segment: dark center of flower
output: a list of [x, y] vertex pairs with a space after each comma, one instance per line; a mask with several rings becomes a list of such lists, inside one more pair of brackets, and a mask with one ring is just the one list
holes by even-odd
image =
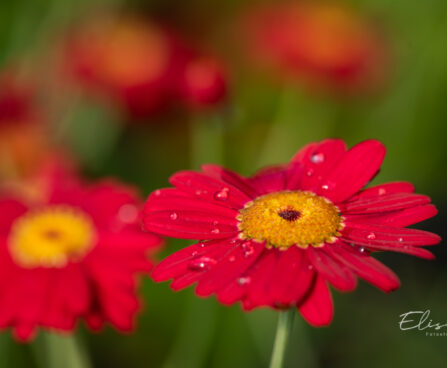
[[286, 209], [278, 212], [278, 215], [285, 220], [290, 221], [294, 221], [300, 218], [301, 214], [300, 212], [292, 209]]

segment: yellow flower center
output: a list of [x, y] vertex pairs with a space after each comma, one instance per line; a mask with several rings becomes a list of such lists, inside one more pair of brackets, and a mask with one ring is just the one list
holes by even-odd
[[242, 238], [266, 242], [267, 247], [288, 248], [293, 245], [306, 248], [310, 245], [316, 247], [323, 246], [325, 242], [333, 242], [336, 236], [340, 235], [338, 231], [344, 226], [338, 210], [328, 199], [318, 196], [311, 192], [297, 191], [282, 191], [261, 196], [250, 202], [240, 212], [238, 218]]
[[89, 216], [76, 208], [59, 205], [54, 205], [35, 211], [31, 211], [17, 219], [12, 226], [8, 241], [9, 250], [14, 261], [20, 265], [27, 268], [42, 267], [52, 267], [59, 268], [63, 267], [70, 261], [76, 261], [86, 254], [94, 245], [96, 238], [95, 228]]

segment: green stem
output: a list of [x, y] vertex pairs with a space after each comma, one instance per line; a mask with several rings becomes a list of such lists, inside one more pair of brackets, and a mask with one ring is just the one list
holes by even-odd
[[61, 335], [54, 333], [46, 332], [42, 332], [37, 340], [33, 344], [33, 352], [39, 367], [52, 368], [58, 368], [62, 367], [69, 368], [90, 368], [92, 367], [84, 347], [75, 335]]
[[286, 354], [288, 338], [291, 332], [293, 324], [293, 319], [296, 312], [293, 308], [285, 311], [282, 311], [279, 313], [277, 329], [270, 364], [270, 368], [282, 368], [283, 366], [285, 355]]

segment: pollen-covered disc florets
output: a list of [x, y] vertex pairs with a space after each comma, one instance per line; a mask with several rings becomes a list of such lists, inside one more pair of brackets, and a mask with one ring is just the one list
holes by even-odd
[[68, 261], [78, 259], [85, 255], [93, 246], [96, 236], [96, 232], [92, 221], [88, 215], [78, 209], [66, 206], [57, 205], [53, 205], [41, 209], [29, 212], [16, 220], [13, 225], [11, 231], [8, 241], [11, 255], [16, 262], [22, 266], [28, 268], [39, 267], [64, 267]]
[[316, 247], [321, 246], [326, 242], [332, 242], [343, 227], [342, 219], [336, 206], [325, 198], [308, 191], [281, 191], [261, 196], [250, 202], [240, 211], [239, 220], [239, 228], [243, 238], [266, 242], [267, 247], [288, 248], [293, 245], [305, 248], [311, 245]]

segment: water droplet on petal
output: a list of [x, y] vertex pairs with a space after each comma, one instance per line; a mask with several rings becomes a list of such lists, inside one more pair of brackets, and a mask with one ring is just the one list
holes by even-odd
[[378, 191], [378, 195], [382, 195], [386, 194], [386, 190], [384, 188], [380, 188]]
[[212, 229], [211, 232], [213, 234], [219, 234], [220, 232], [220, 230], [216, 228], [214, 229]]
[[122, 206], [121, 206], [118, 213], [118, 217], [121, 222], [129, 224], [134, 222], [137, 220], [138, 216], [138, 209], [135, 205], [131, 204], [126, 204]]
[[330, 187], [326, 184], [325, 184], [321, 186], [321, 189], [326, 190], [330, 189], [328, 188]]
[[247, 277], [249, 276], [245, 277], [241, 277], [237, 279], [238, 284], [241, 285], [246, 285], [250, 283], [251, 281], [251, 277]]
[[160, 196], [161, 194], [161, 190], [157, 189], [156, 191], [155, 189], [154, 195], [156, 196]]
[[172, 220], [176, 220], [178, 218], [178, 214], [176, 212], [172, 212], [170, 215], [170, 219]]
[[229, 188], [225, 187], [223, 189], [219, 191], [214, 194], [214, 199], [217, 200], [221, 201], [225, 201], [228, 199], [229, 195]]
[[206, 256], [203, 256], [193, 260], [188, 264], [188, 268], [193, 271], [205, 271], [207, 270], [215, 264], [217, 263], [216, 260], [210, 257]]
[[230, 262], [234, 262], [236, 258], [235, 256], [230, 256], [229, 259]]
[[246, 258], [250, 256], [255, 252], [254, 248], [251, 244], [251, 242], [247, 241], [241, 245], [241, 247], [242, 249]]
[[308, 265], [308, 269], [311, 270], [313, 269], [313, 265]]
[[399, 238], [398, 239], [399, 242], [403, 242], [404, 239], [401, 237]]
[[366, 249], [363, 247], [359, 247], [358, 250], [360, 253], [365, 253]]
[[195, 194], [198, 196], [202, 195], [203, 191], [202, 193], [202, 190], [197, 190], [196, 189]]
[[372, 240], [374, 240], [376, 237], [376, 235], [372, 232], [367, 235], [367, 239]]
[[310, 177], [311, 176], [313, 175], [314, 171], [313, 169], [310, 169], [306, 171], [306, 175]]
[[202, 243], [198, 243], [199, 247], [203, 248], [207, 245], [205, 243], [201, 242]]
[[324, 162], [325, 158], [324, 154], [322, 153], [313, 153], [311, 156], [311, 161], [316, 164], [318, 164]]
[[197, 255], [198, 253], [198, 251], [194, 251], [191, 253], [191, 257], [192, 255], [193, 257]]

